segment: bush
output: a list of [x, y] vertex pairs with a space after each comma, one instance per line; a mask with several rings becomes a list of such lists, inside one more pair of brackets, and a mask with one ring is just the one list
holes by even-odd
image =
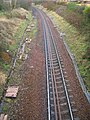
[[77, 3], [71, 2], [67, 4], [67, 8], [70, 10], [74, 11], [75, 10], [77, 6], [76, 4]]
[[11, 9], [10, 5], [9, 4], [5, 4], [4, 3], [0, 4], [0, 11], [6, 11]]
[[90, 7], [85, 7], [85, 10], [84, 8], [83, 13], [87, 19], [90, 19]]
[[2, 7], [4, 6], [0, 5], [0, 11], [4, 8]]
[[80, 14], [83, 14], [83, 10], [85, 9], [85, 6], [81, 6], [77, 5], [76, 10], [74, 10]]
[[30, 2], [27, 0], [18, 0], [17, 3], [17, 7], [19, 7], [23, 8], [27, 10], [30, 8]]
[[68, 3], [67, 8], [72, 11], [76, 12], [80, 14], [83, 14], [83, 9], [84, 11], [85, 7], [84, 5], [82, 6], [77, 5], [76, 3], [70, 3], [72, 2]]

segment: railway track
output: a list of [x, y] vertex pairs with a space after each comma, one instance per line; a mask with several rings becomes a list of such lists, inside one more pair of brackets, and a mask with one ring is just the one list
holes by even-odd
[[48, 120], [79, 120], [79, 118], [77, 116], [77, 109], [75, 107], [75, 102], [73, 101], [73, 97], [72, 92], [69, 84], [67, 79], [66, 81], [66, 74], [63, 63], [61, 55], [58, 52], [57, 48], [55, 44], [55, 39], [53, 35], [52, 31], [49, 24], [47, 20], [47, 17], [45, 13], [38, 9], [34, 8], [34, 9], [40, 17], [41, 21], [42, 21], [43, 31], [43, 37], [45, 44], [45, 49], [46, 65], [47, 82], [47, 86], [48, 102]]

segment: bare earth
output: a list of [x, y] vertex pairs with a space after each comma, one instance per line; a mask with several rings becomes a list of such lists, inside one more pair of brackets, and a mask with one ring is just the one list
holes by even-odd
[[41, 31], [41, 25], [39, 20], [38, 25], [38, 32], [35, 39], [33, 40], [32, 41], [29, 47], [31, 50], [28, 56], [28, 58], [25, 62], [22, 67], [22, 71], [21, 74], [22, 80], [20, 88], [18, 97], [16, 103], [11, 105], [10, 108], [9, 115], [10, 113], [10, 119], [13, 120], [47, 120], [47, 107], [46, 90], [46, 86], [45, 71], [45, 67], [44, 48], [44, 44], [42, 40]]

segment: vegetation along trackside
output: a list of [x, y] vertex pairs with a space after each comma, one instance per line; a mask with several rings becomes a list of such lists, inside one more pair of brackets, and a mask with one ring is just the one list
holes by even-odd
[[[47, 2], [49, 3], [42, 3], [43, 6], [46, 7], [49, 13], [49, 15], [53, 16], [53, 20], [54, 19], [61, 30], [62, 31], [66, 33], [66, 37], [65, 39], [70, 48], [76, 59], [79, 69], [80, 72], [86, 86], [88, 91], [90, 91], [90, 5], [88, 5], [84, 3], [73, 2], [63, 3], [53, 3]], [[56, 12], [51, 12], [54, 11]], [[69, 31], [68, 29], [69, 27]], [[50, 11], [51, 10], [53, 11]]]

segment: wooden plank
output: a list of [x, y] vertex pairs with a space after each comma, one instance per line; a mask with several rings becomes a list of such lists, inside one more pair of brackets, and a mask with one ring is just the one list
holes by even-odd
[[0, 116], [0, 120], [3, 120], [4, 118], [4, 114], [1, 114]]
[[5, 115], [3, 120], [8, 120], [8, 115]]
[[5, 97], [8, 97], [15, 98], [17, 95], [19, 87], [17, 86], [9, 86], [11, 87], [7, 87], [9, 88], [7, 89]]

